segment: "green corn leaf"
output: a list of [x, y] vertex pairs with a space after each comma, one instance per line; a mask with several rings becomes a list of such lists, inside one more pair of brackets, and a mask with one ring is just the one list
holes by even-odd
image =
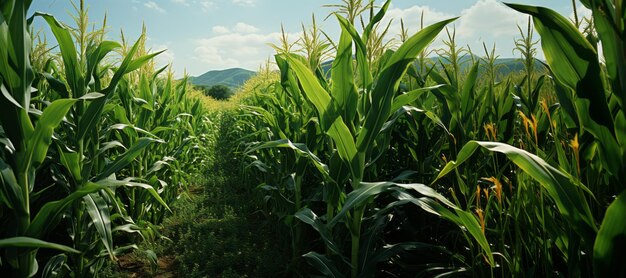
[[136, 59], [135, 59], [131, 62], [126, 70], [126, 74], [127, 73], [131, 72], [139, 68], [144, 65], [158, 55], [166, 51], [168, 49], [165, 49], [160, 51], [142, 56]]
[[118, 42], [110, 41], [102, 41], [93, 52], [88, 51], [87, 60], [87, 69], [88, 69], [87, 73], [86, 78], [91, 78], [93, 74], [97, 74], [97, 68], [99, 63], [112, 51], [122, 46]]
[[100, 148], [99, 149], [97, 155], [96, 153], [96, 157], [101, 155], [108, 150], [116, 148], [121, 148], [119, 149], [127, 150], [127, 148], [120, 142], [116, 140], [108, 142], [106, 142], [102, 143]]
[[434, 86], [416, 89], [402, 94], [402, 95], [397, 96], [393, 101], [391, 111], [395, 111], [399, 110], [402, 106], [408, 105], [410, 104], [419, 98], [422, 93], [426, 92], [446, 86], [445, 84], [440, 84]]
[[7, 206], [11, 209], [15, 209], [18, 213], [23, 214], [27, 214], [25, 206], [26, 203], [22, 194], [22, 189], [17, 180], [14, 173], [13, 169], [0, 158], [0, 173], [2, 180], [2, 186], [0, 190], [2, 190], [4, 196], [7, 200]]
[[626, 247], [626, 215], [626, 192], [622, 192], [610, 205], [607, 209], [599, 231], [595, 241], [593, 257], [594, 271], [596, 277], [626, 277], [626, 266], [623, 260]]
[[492, 267], [496, 265], [494, 259], [490, 246], [476, 218], [472, 213], [456, 208], [452, 211], [449, 210], [430, 199], [424, 199], [423, 202], [431, 207], [431, 210], [442, 217], [456, 224], [460, 227], [465, 228], [478, 243], [483, 250], [488, 259], [489, 262]]
[[399, 65], [402, 66], [397, 69], [404, 72], [409, 63], [413, 61], [423, 50], [426, 47], [430, 44], [446, 25], [456, 20], [458, 18], [452, 18], [438, 22], [426, 27], [409, 38], [401, 45], [386, 64], [385, 68], [395, 67]]
[[43, 73], [43, 75], [46, 79], [51, 88], [55, 91], [63, 98], [70, 98], [70, 94], [65, 84], [61, 81], [55, 78], [55, 77], [48, 73]]
[[59, 270], [64, 264], [66, 264], [68, 256], [65, 254], [60, 254], [55, 256], [54, 256], [48, 260], [42, 271], [41, 276], [43, 278], [55, 278], [58, 276]]
[[432, 254], [433, 252], [446, 254], [450, 256], [454, 256], [443, 247], [419, 242], [403, 242], [384, 246], [379, 250], [362, 265], [360, 277], [372, 277], [375, 272], [376, 274], [378, 263], [388, 262], [392, 258], [401, 254], [406, 251], [412, 251], [419, 250], [419, 253], [428, 256], [427, 254]]
[[357, 112], [358, 96], [353, 77], [353, 66], [352, 43], [351, 36], [346, 30], [342, 30], [340, 41], [337, 47], [338, 48], [336, 57], [332, 64], [331, 74], [332, 86], [331, 97], [336, 101], [337, 109], [341, 114], [345, 120], [350, 121], [355, 118]]
[[395, 184], [389, 182], [369, 183], [361, 182], [360, 186], [352, 191], [348, 194], [340, 212], [336, 214], [334, 218], [328, 223], [328, 227], [331, 229], [340, 221], [341, 221], [348, 212], [352, 209], [356, 207], [362, 207], [367, 204], [370, 200], [372, 198], [387, 190]]
[[139, 49], [143, 40], [144, 34], [142, 34], [136, 41], [122, 61], [119, 68], [116, 71], [114, 75], [111, 80], [109, 87], [106, 88], [107, 93], [112, 93], [114, 88], [115, 88], [123, 76], [131, 71], [129, 69], [131, 64], [133, 64], [133, 59], [135, 55]]
[[606, 1], [602, 6], [601, 1], [593, 1], [592, 13], [595, 30], [598, 34], [602, 46], [602, 50], [604, 58], [603, 61], [606, 67], [607, 74], [611, 82], [612, 88], [612, 92], [617, 95], [617, 99], [623, 109], [626, 109], [626, 48], [624, 34], [624, 22], [626, 22], [626, 17], [624, 13], [626, 5], [622, 2], [619, 3], [622, 7], [621, 20], [618, 16], [617, 9], [612, 12], [606, 12], [606, 9], [613, 10], [613, 3]]
[[112, 187], [126, 186], [124, 187], [134, 187], [141, 188], [148, 191], [149, 194], [159, 203], [169, 211], [171, 212], [170, 208], [155, 189], [151, 185], [137, 182], [132, 182], [133, 178], [127, 178], [123, 180], [118, 180], [107, 178], [96, 181], [98, 182], [95, 183], [101, 186]]
[[333, 107], [333, 103], [331, 103], [331, 98], [327, 91], [322, 87], [317, 78], [309, 68], [302, 62], [294, 56], [288, 54], [287, 59], [291, 68], [297, 76], [303, 89], [303, 92], [315, 107], [318, 113], [320, 120], [320, 125], [324, 131], [328, 130], [336, 117]]
[[77, 52], [70, 31], [63, 25], [56, 20], [55, 17], [49, 14], [41, 13], [37, 13], [34, 15], [40, 16], [47, 22], [59, 45], [64, 64], [65, 74], [71, 90], [76, 95], [73, 97], [79, 97], [83, 95], [80, 93], [84, 91], [85, 83], [84, 76], [81, 76], [81, 72]]
[[298, 219], [307, 224], [308, 224], [318, 232], [324, 241], [325, 245], [335, 254], [341, 254], [341, 250], [332, 238], [331, 232], [323, 222], [323, 221], [319, 219], [315, 213], [308, 208], [303, 208], [294, 215]]
[[27, 144], [28, 148], [28, 154], [29, 160], [25, 161], [26, 164], [23, 169], [28, 169], [31, 167], [37, 168], [43, 161], [47, 153], [49, 147], [52, 141], [52, 137], [54, 130], [61, 122], [73, 104], [78, 101], [75, 99], [60, 99], [53, 102], [44, 110], [38, 122], [37, 122], [33, 136], [29, 139]]
[[105, 97], [105, 95], [101, 93], [96, 92], [92, 92], [84, 95], [79, 98], [81, 100], [93, 100]]
[[152, 143], [156, 142], [163, 143], [163, 141], [151, 138], [143, 137], [138, 139], [136, 143], [132, 146], [124, 153], [117, 157], [114, 162], [109, 165], [100, 173], [93, 179], [96, 181], [101, 180], [108, 177], [113, 174], [123, 169], [128, 165], [138, 156], [142, 153], [144, 149]]
[[355, 27], [346, 19], [337, 14], [336, 16], [342, 28], [342, 32], [348, 32], [352, 38], [355, 44], [356, 48], [356, 55], [357, 61], [358, 73], [361, 78], [361, 87], [369, 89], [372, 83], [373, 78], [370, 70], [369, 63], [367, 57], [367, 49], [366, 45], [362, 39], [359, 35]]
[[86, 195], [101, 190], [106, 189], [106, 187], [91, 183], [88, 184], [60, 200], [46, 203], [37, 213], [27, 230], [26, 235], [31, 237], [40, 238], [52, 231], [60, 221], [62, 216], [65, 212], [76, 200], [80, 199]]
[[273, 141], [263, 143], [252, 147], [246, 150], [247, 154], [263, 149], [268, 148], [288, 148], [293, 150], [299, 155], [308, 158], [315, 166], [321, 174], [330, 179], [329, 174], [328, 166], [321, 161], [316, 155], [311, 152], [305, 144], [299, 143], [293, 143], [287, 139], [283, 139], [279, 140]]
[[22, 105], [19, 104], [6, 88], [4, 85], [0, 83], [0, 91], [2, 95], [3, 96], [12, 104], [16, 106], [18, 108], [23, 109]]
[[391, 0], [387, 0], [368, 24], [363, 31], [363, 41], [368, 41], [369, 37], [370, 36], [372, 31], [376, 25], [378, 23], [383, 19], [391, 3]]
[[113, 241], [111, 229], [111, 222], [109, 209], [108, 205], [105, 201], [100, 195], [96, 193], [92, 193], [84, 196], [83, 199], [85, 203], [87, 211], [91, 218], [91, 222], [95, 227], [99, 235], [101, 240], [110, 256], [113, 260]]
[[347, 277], [340, 272], [332, 261], [325, 256], [321, 254], [314, 252], [310, 252], [303, 255], [309, 263], [324, 275], [324, 277], [329, 277], [336, 278]]
[[39, 239], [28, 237], [12, 237], [10, 238], [0, 239], [0, 248], [9, 248], [13, 247], [24, 248], [45, 248], [59, 250], [64, 252], [75, 253], [80, 253], [79, 251], [67, 246], [53, 243], [44, 241]]
[[80, 183], [83, 179], [81, 174], [80, 155], [76, 152], [64, 152], [59, 145], [58, 150], [61, 164], [70, 172], [75, 180]]
[[[597, 141], [602, 164], [608, 171], [619, 179], [620, 177], [621, 166], [623, 165], [621, 147], [620, 146], [615, 136], [620, 136], [619, 134], [624, 131], [616, 130], [610, 130], [605, 126], [598, 124], [589, 117], [579, 116], [580, 123], [585, 127], [585, 129], [595, 137]], [[590, 101], [586, 99], [577, 99], [575, 103], [578, 111], [589, 111]], [[616, 131], [614, 135], [612, 131]], [[616, 128], [619, 123], [616, 123]]]
[[240, 107], [244, 108], [243, 109], [251, 111], [254, 115], [257, 115], [261, 117], [269, 126], [273, 131], [278, 133], [278, 136], [282, 139], [287, 139], [287, 136], [283, 131], [276, 118], [274, 114], [273, 114], [261, 107], [244, 105]]
[[399, 86], [400, 80], [405, 73], [409, 65], [417, 56], [439, 33], [447, 24], [455, 20], [456, 18], [443, 21], [430, 25], [411, 37], [404, 43], [399, 48], [391, 57], [383, 69], [377, 84], [372, 93], [372, 104], [367, 114], [363, 127], [358, 136], [356, 144], [359, 152], [369, 153], [377, 136], [383, 125], [391, 115], [391, 107], [394, 96]]
[[100, 120], [103, 109], [108, 100], [115, 90], [122, 77], [126, 74], [148, 62], [150, 59], [159, 54], [157, 53], [143, 56], [134, 60], [133, 59], [141, 44], [140, 43], [142, 40], [143, 34], [136, 42], [124, 58], [120, 66], [112, 77], [108, 87], [101, 92], [107, 97], [97, 99], [90, 104], [83, 116], [82, 116], [78, 125], [78, 134], [77, 132], [78, 139], [83, 139], [90, 131], [94, 129]]
[[476, 97], [474, 91], [475, 86], [478, 79], [478, 71], [479, 63], [474, 63], [469, 72], [463, 85], [461, 93], [461, 112], [464, 118], [468, 118], [474, 111], [474, 102], [477, 102]]
[[[491, 266], [496, 266], [491, 248], [484, 233], [482, 231], [481, 227], [476, 218], [472, 213], [463, 210], [457, 207], [447, 200], [442, 196], [435, 192], [435, 198], [427, 197], [416, 198], [408, 194], [399, 194], [398, 200], [387, 205], [384, 209], [380, 210], [377, 214], [384, 214], [395, 207], [409, 203], [412, 203], [423, 210], [443, 218], [455, 224], [465, 231], [467, 231], [480, 246], [488, 260]], [[443, 199], [448, 208], [435, 201], [435, 199], [439, 200]], [[398, 184], [401, 187], [412, 186], [414, 185]], [[417, 186], [424, 188], [423, 184]]]
[[617, 113], [617, 114], [615, 118], [616, 132], [617, 141], [621, 148], [622, 161], [626, 161], [626, 114], [623, 109]]
[[457, 161], [448, 162], [439, 174], [433, 183], [449, 173], [458, 167], [471, 157], [474, 152], [479, 148], [483, 148], [492, 152], [496, 152], [504, 154], [521, 169], [530, 176], [539, 182], [556, 204], [560, 214], [575, 227], [576, 232], [580, 234], [587, 244], [592, 244], [596, 234], [597, 230], [590, 208], [585, 198], [580, 192], [585, 191], [591, 195], [587, 188], [575, 182], [573, 178], [551, 166], [542, 159], [528, 152], [503, 143], [470, 141], [462, 148], [457, 157]]
[[583, 98], [590, 101], [589, 111], [579, 111], [579, 117], [589, 117], [599, 124], [613, 131], [613, 122], [606, 99], [604, 86], [598, 56], [595, 49], [567, 18], [547, 8], [513, 4], [505, 4], [517, 11], [531, 15], [537, 31], [541, 36], [541, 43], [546, 59], [556, 78], [560, 80], [564, 85], [575, 91], [579, 98]]
[[339, 155], [350, 167], [352, 175], [355, 179], [362, 179], [364, 163], [364, 157], [361, 157], [357, 152], [356, 146], [354, 142], [354, 138], [347, 126], [343, 121], [342, 117], [338, 117], [328, 130], [328, 134], [333, 140], [337, 148]]

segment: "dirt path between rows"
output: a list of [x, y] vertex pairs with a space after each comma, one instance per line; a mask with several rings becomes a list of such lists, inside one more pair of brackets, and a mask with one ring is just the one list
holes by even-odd
[[120, 276], [130, 278], [146, 278], [150, 277], [161, 278], [172, 278], [179, 277], [174, 256], [173, 255], [167, 256], [160, 256], [158, 259], [158, 268], [155, 273], [152, 272], [151, 265], [147, 262], [138, 259], [131, 254], [119, 256], [118, 264]]

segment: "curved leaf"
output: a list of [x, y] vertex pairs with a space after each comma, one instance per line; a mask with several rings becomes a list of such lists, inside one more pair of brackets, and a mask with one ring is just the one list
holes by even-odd
[[334, 264], [334, 263], [325, 256], [315, 252], [310, 252], [303, 255], [312, 266], [313, 266], [325, 276], [323, 277], [332, 277], [336, 278], [347, 277], [341, 273]]
[[316, 230], [321, 236], [324, 241], [326, 246], [337, 255], [341, 254], [340, 250], [336, 243], [333, 241], [332, 236], [330, 231], [323, 222], [319, 219], [315, 213], [308, 208], [303, 208], [294, 215], [295, 217], [299, 219], [303, 222], [308, 224]]
[[78, 101], [75, 99], [60, 99], [53, 102], [45, 109], [36, 125], [33, 136], [29, 140], [27, 144], [29, 152], [28, 156], [29, 160], [24, 162], [27, 163], [23, 169], [29, 169], [31, 166], [36, 168], [42, 163], [47, 153], [49, 147], [52, 141], [52, 135], [55, 129], [61, 122], [73, 104]]
[[95, 227], [105, 247], [112, 259], [113, 259], [113, 241], [111, 229], [111, 222], [109, 209], [108, 205], [103, 198], [96, 193], [92, 193], [82, 197], [85, 202], [86, 208], [92, 220], [91, 222]]
[[513, 4], [505, 4], [517, 11], [531, 15], [537, 31], [541, 36], [541, 45], [547, 61], [555, 76], [566, 86], [575, 91], [579, 98], [584, 98], [590, 101], [589, 111], [579, 111], [579, 117], [589, 117], [599, 124], [613, 130], [613, 122], [606, 99], [604, 85], [597, 53], [595, 49], [568, 19], [552, 10], [547, 8]]
[[267, 142], [257, 145], [246, 150], [246, 153], [250, 153], [261, 149], [270, 148], [288, 148], [294, 150], [297, 154], [310, 159], [310, 160], [320, 172], [322, 174], [329, 179], [329, 171], [328, 166], [321, 161], [316, 155], [311, 152], [305, 144], [299, 143], [294, 143], [287, 139], [283, 139], [279, 140]]
[[373, 90], [371, 95], [372, 105], [367, 113], [363, 127], [359, 133], [356, 143], [358, 152], [369, 153], [383, 125], [391, 115], [392, 102], [402, 77], [405, 73], [409, 65], [426, 46], [431, 43], [434, 39], [445, 26], [457, 18], [454, 18], [433, 24], [423, 29], [405, 41], [391, 57], [382, 70], [376, 86]]
[[151, 185], [137, 182], [131, 182], [132, 178], [128, 178], [124, 180], [116, 180], [106, 178], [108, 179], [103, 179], [96, 182], [95, 184], [102, 186], [109, 187], [127, 186], [128, 187], [138, 187], [147, 190], [153, 198], [162, 205], [169, 211], [171, 211], [169, 207], [165, 201], [161, 197], [158, 193]]
[[611, 204], [608, 208], [595, 241], [593, 257], [594, 271], [596, 277], [626, 277], [626, 265], [623, 260], [626, 248], [626, 192], [622, 192]]
[[132, 146], [124, 153], [117, 157], [115, 161], [111, 164], [106, 167], [103, 171], [94, 178], [95, 181], [100, 180], [105, 178], [123, 169], [133, 161], [136, 157], [140, 155], [145, 148], [153, 142], [157, 142], [161, 143], [163, 141], [151, 138], [143, 137], [138, 139], [136, 143]]
[[490, 151], [504, 154], [521, 169], [530, 176], [539, 182], [556, 204], [561, 215], [577, 228], [574, 230], [581, 235], [588, 245], [593, 243], [597, 230], [588, 204], [580, 190], [590, 193], [587, 188], [575, 182], [573, 178], [553, 167], [537, 156], [528, 152], [503, 143], [470, 141], [462, 148], [457, 157], [457, 161], [452, 161], [446, 164], [433, 183], [452, 171], [469, 159], [476, 150], [481, 147]]
[[80, 253], [79, 251], [67, 246], [48, 242], [34, 238], [28, 237], [11, 237], [13, 238], [0, 239], [0, 248], [8, 248], [12, 247], [25, 248], [44, 248], [60, 250], [60, 251], [72, 253]]
[[91, 183], [88, 184], [60, 200], [46, 203], [39, 211], [28, 228], [26, 235], [37, 238], [41, 238], [55, 228], [61, 219], [61, 217], [68, 207], [74, 203], [77, 200], [88, 194], [96, 192], [107, 188], [107, 187]]

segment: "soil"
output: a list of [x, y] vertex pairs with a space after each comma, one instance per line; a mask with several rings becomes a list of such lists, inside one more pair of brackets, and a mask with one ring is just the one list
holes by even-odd
[[179, 277], [177, 270], [175, 256], [160, 256], [158, 259], [158, 268], [155, 273], [152, 271], [150, 263], [137, 257], [137, 255], [129, 254], [118, 257], [118, 263], [119, 273], [121, 277], [134, 278], [146, 278], [150, 277], [161, 278], [172, 278]]

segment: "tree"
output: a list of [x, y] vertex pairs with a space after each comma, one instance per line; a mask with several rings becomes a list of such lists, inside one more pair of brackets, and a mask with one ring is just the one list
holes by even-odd
[[211, 87], [207, 90], [205, 92], [206, 95], [214, 98], [218, 100], [225, 100], [231, 97], [233, 94], [232, 90], [227, 86], [219, 84]]

